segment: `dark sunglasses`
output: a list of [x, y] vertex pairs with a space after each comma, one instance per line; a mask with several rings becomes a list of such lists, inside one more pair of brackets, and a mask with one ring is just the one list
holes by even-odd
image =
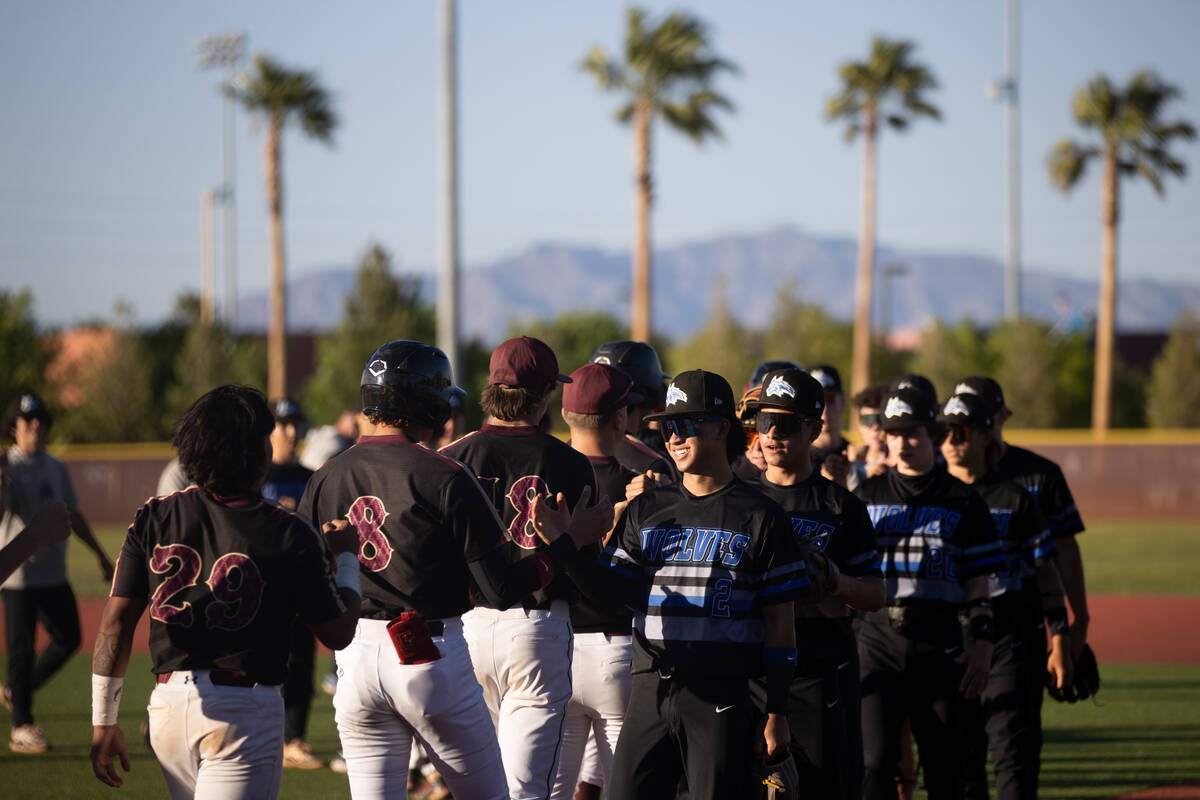
[[949, 441], [953, 444], [960, 444], [969, 442], [972, 437], [972, 428], [961, 425], [950, 425], [948, 430], [949, 434]]
[[761, 434], [766, 434], [774, 428], [776, 436], [781, 437], [789, 436], [801, 431], [803, 424], [811, 420], [794, 414], [784, 414], [764, 412], [760, 411], [755, 418], [755, 428]]
[[709, 416], [711, 417], [680, 417], [664, 419], [659, 423], [664, 440], [677, 436], [682, 439], [692, 438], [697, 435], [695, 427], [704, 422], [725, 420], [724, 417]]
[[859, 415], [859, 422], [861, 426], [869, 428], [877, 426], [881, 423], [881, 414], [877, 413], [864, 413]]

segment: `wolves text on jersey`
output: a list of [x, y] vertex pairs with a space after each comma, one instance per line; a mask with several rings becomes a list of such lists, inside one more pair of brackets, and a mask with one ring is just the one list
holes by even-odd
[[655, 528], [643, 528], [639, 532], [642, 551], [649, 562], [710, 564], [719, 557], [720, 564], [727, 567], [735, 567], [739, 565], [750, 542], [750, 537], [743, 533], [721, 529], [693, 527]]

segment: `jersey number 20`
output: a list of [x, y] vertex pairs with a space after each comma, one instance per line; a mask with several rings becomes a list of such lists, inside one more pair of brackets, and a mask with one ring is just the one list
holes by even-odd
[[[208, 628], [233, 631], [242, 629], [254, 619], [260, 607], [264, 582], [257, 566], [246, 554], [228, 553], [215, 561], [206, 582], [214, 599], [206, 606], [205, 623]], [[153, 593], [150, 605], [150, 618], [168, 624], [177, 624], [189, 627], [194, 623], [194, 609], [189, 601], [171, 602], [177, 594], [196, 585], [202, 566], [202, 559], [198, 551], [184, 544], [156, 545], [149, 566], [154, 573], [168, 575]]]

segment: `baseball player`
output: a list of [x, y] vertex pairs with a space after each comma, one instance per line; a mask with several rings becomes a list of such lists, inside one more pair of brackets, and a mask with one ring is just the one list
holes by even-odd
[[4, 580], [18, 567], [38, 550], [52, 546], [66, 540], [70, 534], [70, 516], [65, 504], [59, 501], [48, 504], [36, 513], [23, 530], [0, 549], [0, 581]]
[[[315, 756], [305, 738], [313, 691], [315, 641], [309, 627], [297, 616], [290, 625], [287, 679], [283, 687], [285, 714], [284, 736], [285, 740], [283, 764], [285, 768], [316, 769], [323, 767], [325, 762]], [[308, 421], [298, 405], [286, 396], [275, 401], [270, 406], [276, 422], [270, 436], [272, 451], [271, 464], [261, 490], [262, 496], [290, 510], [295, 510], [313, 471], [298, 463], [297, 444], [305, 437]]]
[[[987, 800], [986, 747], [990, 740], [995, 770], [997, 797], [1001, 800], [1027, 800], [1037, 797], [1038, 771], [1038, 727], [1030, 683], [1043, 686], [1042, 673], [1049, 670], [1059, 688], [1070, 684], [1071, 675], [1066, 612], [1061, 581], [1054, 563], [1054, 541], [1036, 500], [1019, 486], [996, 475], [999, 448], [993, 433], [993, 414], [987, 402], [980, 395], [951, 395], [938, 418], [950, 431], [941, 446], [949, 473], [976, 490], [989, 506], [1007, 563], [991, 593], [996, 639], [988, 684], [981, 696], [981, 704], [969, 705], [967, 798]], [[1029, 617], [1050, 621], [1052, 649], [1044, 668], [1031, 674], [1026, 646], [1034, 646], [1040, 658], [1043, 654], [1042, 642], [1025, 643]]]
[[[268, 468], [272, 415], [262, 395], [249, 387], [222, 386], [200, 397], [180, 420], [173, 438], [183, 465], [195, 487], [147, 502], [137, 513], [123, 544], [113, 585], [97, 635], [92, 664], [93, 732], [90, 761], [98, 779], [111, 786], [121, 786], [114, 759], [128, 772], [129, 760], [117, 713], [137, 621], [149, 607], [150, 645], [157, 685], [150, 698], [150, 739], [173, 798], [276, 798], [282, 767], [283, 702], [279, 691], [286, 674], [288, 624], [298, 612], [322, 642], [335, 649], [350, 643], [359, 606], [359, 577], [354, 552], [356, 538], [346, 524], [328, 523], [325, 540], [303, 519], [261, 498], [258, 488]], [[329, 552], [337, 554], [337, 576], [331, 570]]]
[[[1056, 550], [1056, 562], [1073, 620], [1069, 629], [1070, 657], [1072, 664], [1078, 664], [1087, 643], [1087, 632], [1090, 619], [1081, 555], [1076, 536], [1085, 530], [1080, 513], [1060, 468], [1053, 462], [1031, 451], [1006, 443], [1003, 439], [1003, 427], [1013, 412], [1007, 407], [1001, 387], [994, 379], [982, 376], [969, 376], [957, 382], [954, 394], [973, 394], [983, 398], [992, 412], [994, 436], [1001, 454], [995, 470], [999, 476], [1016, 483], [1033, 495], [1049, 523]], [[1043, 675], [1046, 635], [1041, 615], [1029, 615], [1024, 640], [1030, 643], [1027, 648], [1032, 676]], [[1040, 715], [1044, 692], [1034, 681], [1031, 687], [1038, 716], [1038, 752], [1041, 744]]]
[[[81, 635], [77, 602], [67, 579], [66, 553], [67, 541], [39, 550], [14, 570], [2, 584], [8, 657], [7, 686], [0, 687], [0, 702], [12, 712], [11, 751], [22, 754], [42, 753], [50, 746], [32, 717], [33, 694], [57, 672], [80, 645]], [[104, 578], [111, 581], [113, 566], [96, 539], [80, 507], [65, 464], [46, 453], [44, 444], [53, 420], [40, 397], [26, 393], [14, 400], [7, 410], [4, 429], [14, 442], [8, 453], [3, 475], [3, 514], [0, 518], [0, 545], [14, 541], [43, 508], [61, 502], [67, 506], [72, 529], [96, 556]], [[39, 655], [35, 651], [35, 629], [39, 619], [52, 641]]]
[[[828, 595], [819, 604], [795, 604], [795, 634], [801, 661], [792, 680], [788, 711], [792, 753], [797, 762], [801, 783], [817, 798], [859, 798], [862, 781], [862, 737], [860, 728], [858, 654], [848, 606], [864, 611], [876, 611], [885, 603], [884, 583], [875, 544], [875, 530], [861, 500], [815, 471], [808, 450], [821, 429], [825, 398], [823, 386], [797, 367], [766, 372], [760, 398], [751, 404], [767, 468], [754, 485], [788, 512], [793, 532], [818, 562], [830, 562], [820, 573], [833, 585], [824, 587]], [[757, 704], [765, 703], [765, 684], [758, 680], [751, 685]]]
[[880, 423], [882, 418], [883, 402], [888, 392], [888, 386], [884, 384], [873, 384], [857, 393], [852, 399], [852, 408], [863, 444], [858, 447], [851, 445], [846, 456], [853, 462], [862, 463], [865, 477], [882, 474], [888, 467], [888, 455]]
[[[551, 798], [569, 800], [580, 790], [584, 796], [598, 799], [611, 770], [612, 758], [630, 693], [631, 635], [632, 624], [629, 609], [614, 612], [578, 596], [571, 605], [571, 617], [574, 633], [572, 672], [573, 695], [568, 706], [558, 772]], [[591, 362], [571, 373], [572, 382], [563, 388], [562, 415], [571, 432], [571, 446], [588, 457], [595, 472], [599, 495], [613, 500], [616, 510], [625, 508], [626, 487], [638, 474], [615, 458], [616, 449], [626, 434], [626, 408], [639, 405], [643, 398], [633, 390], [632, 378], [616, 368]], [[585, 772], [591, 781], [579, 780]], [[590, 756], [595, 762], [583, 766]]]
[[[789, 682], [796, 662], [792, 599], [810, 591], [805, 562], [783, 509], [748, 484], [734, 478], [729, 463], [745, 449], [742, 431], [734, 416], [734, 396], [727, 382], [717, 374], [695, 370], [678, 374], [668, 387], [664, 411], [651, 416], [660, 422], [668, 450], [682, 476], [681, 484], [651, 489], [629, 501], [606, 548], [607, 565], [571, 562], [581, 588], [599, 602], [622, 603], [633, 610], [634, 630], [631, 697], [616, 750], [607, 794], [615, 799], [671, 797], [684, 773], [693, 800], [747, 796], [753, 744], [770, 758], [785, 752], [789, 737], [786, 711]], [[747, 678], [765, 674], [767, 683], [766, 715], [756, 731]]]
[[[360, 381], [363, 410], [362, 435], [355, 446], [330, 460], [309, 482], [299, 512], [311, 518], [347, 518], [358, 531], [364, 600], [353, 643], [337, 655], [339, 678], [333, 704], [353, 798], [404, 797], [407, 785], [411, 743], [419, 738], [453, 795], [461, 800], [508, 797], [500, 747], [472, 667], [461, 616], [469, 607], [468, 584], [480, 601], [499, 611], [551, 585], [558, 562], [575, 551], [574, 539], [554, 530], [555, 543], [532, 552], [505, 543], [505, 528], [471, 469], [418, 443], [431, 440], [450, 414], [450, 397], [463, 391], [454, 385], [448, 360], [439, 348], [404, 339], [383, 344], [368, 360]], [[591, 544], [612, 526], [612, 505], [603, 501], [576, 516], [576, 521], [593, 519]]]
[[[567, 705], [572, 695], [571, 672], [572, 634], [569, 605], [574, 589], [569, 579], [561, 575], [506, 610], [475, 593], [475, 606], [464, 618], [464, 632], [500, 745], [511, 798], [518, 800], [549, 797], [556, 776]], [[570, 383], [570, 377], [560, 374], [555, 354], [540, 340], [522, 336], [500, 343], [490, 358], [489, 382], [480, 401], [487, 418], [483, 427], [441, 451], [471, 468], [480, 479], [501, 516], [513, 546], [502, 550], [512, 560], [544, 547], [531, 522], [534, 498], [564, 496], [568, 508], [576, 508], [584, 491], [596, 496], [595, 476], [589, 458], [538, 427], [558, 382]]]
[[763, 377], [772, 370], [788, 368], [803, 369], [793, 362], [776, 360], [761, 362], [754, 370], [749, 380], [743, 388], [742, 396], [737, 406], [737, 418], [742, 423], [747, 439], [747, 447], [743, 456], [732, 465], [735, 475], [744, 480], [755, 480], [766, 467], [754, 422], [755, 412], [751, 404], [761, 396]]
[[844, 392], [839, 372], [832, 365], [822, 364], [811, 368], [808, 373], [821, 384], [825, 392], [824, 427], [810, 449], [814, 464], [825, 477], [853, 491], [865, 476], [865, 470], [861, 465], [849, 461], [847, 455], [849, 444], [841, 433], [841, 421], [845, 403]]
[[628, 340], [619, 340], [601, 344], [592, 355], [591, 362], [615, 367], [627, 373], [633, 381], [633, 390], [642, 396], [643, 400], [628, 408], [626, 438], [618, 444], [616, 456], [620, 462], [627, 465], [642, 475], [648, 471], [657, 476], [660, 483], [678, 480], [672, 461], [667, 455], [661, 435], [651, 423], [645, 422], [646, 415], [660, 409], [665, 401], [664, 383], [672, 378], [663, 371], [657, 351], [647, 343]]
[[[935, 451], [943, 432], [936, 421], [937, 405], [917, 389], [900, 389], [886, 399], [883, 424], [888, 450], [896, 456], [896, 466], [862, 483], [856, 493], [865, 502], [875, 528], [887, 590], [887, 608], [863, 615], [859, 632], [865, 772], [862, 797], [873, 800], [896, 797], [895, 766], [900, 760], [899, 735], [905, 714], [910, 719], [931, 800], [962, 797], [964, 776], [962, 745], [961, 701], [975, 698], [986, 685], [994, 635], [991, 616], [989, 576], [1004, 568], [1003, 554], [986, 504], [968, 487], [935, 465]], [[965, 607], [974, 643], [964, 652], [958, 614]]]

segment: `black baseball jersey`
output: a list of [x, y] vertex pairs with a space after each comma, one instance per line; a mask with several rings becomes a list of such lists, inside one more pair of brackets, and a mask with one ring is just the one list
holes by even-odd
[[[574, 631], [578, 633], [602, 632], [627, 634], [632, 630], [631, 614], [627, 609], [615, 612], [590, 601], [581, 595], [575, 598], [571, 606], [571, 618]], [[614, 504], [624, 500], [626, 486], [638, 473], [623, 465], [615, 458], [589, 457], [594, 471], [600, 497], [608, 497]], [[590, 554], [593, 559], [598, 553], [592, 550]], [[589, 557], [587, 552], [580, 557]]]
[[1003, 550], [1006, 568], [997, 572], [992, 592], [993, 596], [1007, 591], [1016, 593], [1021, 591], [1023, 581], [1033, 577], [1037, 567], [1055, 555], [1055, 547], [1048, 523], [1034, 497], [1014, 482], [992, 473], [970, 485], [987, 503]]
[[333, 619], [346, 611], [336, 589], [324, 538], [304, 519], [256, 495], [221, 499], [196, 486], [170, 495], [149, 500], [137, 513], [128, 531], [116, 567], [112, 595], [147, 601], [150, 618], [150, 646], [156, 674], [180, 670], [219, 668], [244, 672], [260, 683], [279, 684], [286, 678], [289, 624], [297, 614], [307, 623], [319, 624]]
[[[772, 484], [763, 473], [752, 484], [781, 506], [789, 516], [793, 534], [809, 548], [817, 550], [833, 560], [842, 572], [852, 577], [882, 576], [881, 563], [876, 550], [876, 534], [864, 503], [843, 487], [825, 478], [815, 470], [807, 480], [790, 486]], [[797, 618], [841, 618], [849, 616], [849, 609], [839, 600], [830, 596], [817, 605], [796, 604], [795, 611]]]
[[[641, 439], [627, 433], [624, 438], [618, 443], [615, 455], [619, 461], [634, 470], [639, 474], [643, 474], [648, 470], [664, 475], [673, 480], [677, 479], [676, 471], [669, 457], [655, 450]], [[656, 437], [661, 441], [661, 437], [657, 431], [649, 431]]]
[[313, 474], [311, 470], [297, 463], [277, 465], [273, 463], [270, 468], [261, 490], [261, 494], [266, 498], [276, 502], [285, 507], [295, 509], [304, 493], [308, 481]]
[[641, 587], [641, 599], [633, 609], [635, 640], [632, 671], [636, 673], [666, 668], [690, 675], [748, 677], [761, 673], [763, 636], [762, 607], [795, 599], [810, 592], [802, 546], [795, 541], [786, 512], [750, 485], [736, 479], [715, 493], [695, 497], [679, 484], [647, 491], [633, 500], [623, 514], [604, 553], [615, 578]]
[[503, 542], [503, 528], [486, 494], [469, 468], [400, 434], [361, 437], [356, 445], [329, 460], [311, 479], [297, 511], [315, 523], [344, 518], [357, 528], [359, 535], [363, 618], [389, 620], [406, 611], [416, 611], [428, 620], [458, 616], [470, 609], [468, 562], [480, 559]]
[[[574, 508], [584, 487], [590, 487], [593, 499], [597, 494], [595, 476], [588, 458], [553, 436], [533, 426], [511, 427], [484, 425], [478, 432], [470, 433], [443, 449], [444, 454], [470, 467], [478, 477], [504, 524], [509, 540], [517, 547], [505, 548], [506, 559], [511, 563], [525, 556], [522, 550], [545, 549], [533, 528], [531, 514], [533, 499], [540, 494], [552, 499], [562, 492], [569, 507]], [[525, 602], [527, 608], [546, 608], [556, 599], [570, 600], [574, 593], [569, 579], [559, 575], [545, 589], [534, 592]], [[472, 597], [476, 605], [488, 605], [477, 591]]]
[[1052, 461], [1024, 448], [1007, 445], [996, 471], [999, 476], [1015, 482], [1036, 498], [1049, 524], [1054, 537], [1061, 538], [1078, 534], [1085, 529], [1079, 511], [1060, 468]]
[[876, 533], [876, 542], [881, 558], [888, 602], [901, 605], [906, 601], [931, 600], [960, 606], [965, 600], [964, 586], [970, 578], [1002, 572], [1005, 568], [1003, 554], [986, 503], [968, 486], [938, 467], [920, 476], [905, 476], [893, 467], [884, 474], [866, 479], [855, 492], [865, 502]]

